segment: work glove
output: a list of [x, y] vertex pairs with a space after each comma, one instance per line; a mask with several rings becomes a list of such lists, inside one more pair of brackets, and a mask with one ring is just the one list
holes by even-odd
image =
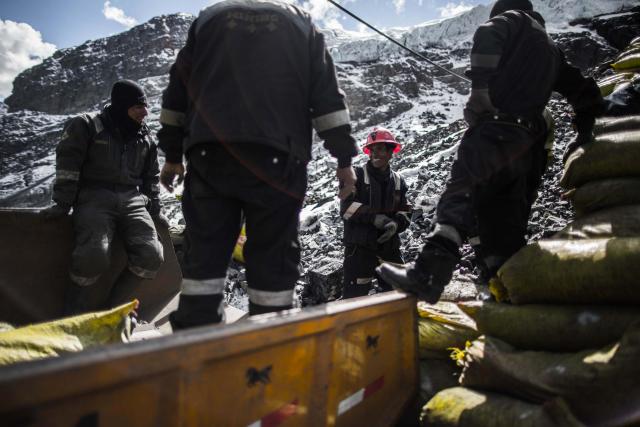
[[336, 174], [338, 179], [339, 187], [339, 196], [340, 200], [345, 200], [352, 194], [356, 192], [356, 182], [357, 178], [354, 170], [352, 166], [348, 166], [346, 167], [337, 169]]
[[493, 105], [491, 101], [488, 89], [472, 89], [471, 93], [463, 112], [464, 118], [470, 128], [477, 125], [482, 116], [496, 113], [497, 109]]
[[159, 213], [156, 215], [152, 216], [152, 218], [156, 224], [166, 229], [168, 229], [170, 226], [169, 220], [163, 214]]
[[385, 224], [383, 229], [384, 231], [382, 235], [377, 239], [377, 243], [381, 244], [391, 239], [396, 233], [398, 228], [398, 223], [395, 221], [391, 220]]
[[175, 185], [180, 185], [184, 179], [185, 169], [183, 163], [175, 163], [165, 162], [165, 163], [160, 173], [160, 183], [171, 193], [175, 190], [174, 184], [177, 176], [177, 182]]
[[387, 223], [391, 221], [392, 221], [392, 219], [385, 215], [381, 214], [377, 214], [374, 216], [373, 223], [374, 227], [375, 227], [380, 230], [384, 229]]
[[45, 219], [50, 220], [63, 217], [69, 214], [70, 208], [66, 206], [58, 204], [55, 204], [47, 208], [40, 210], [39, 214]]

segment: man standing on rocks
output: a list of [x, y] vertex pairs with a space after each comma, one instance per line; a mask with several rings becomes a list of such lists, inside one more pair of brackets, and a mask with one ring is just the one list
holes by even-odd
[[[355, 168], [357, 179], [355, 193], [341, 202], [340, 212], [344, 222], [344, 241], [345, 247], [343, 299], [367, 295], [370, 290], [376, 267], [380, 264], [380, 260], [400, 264], [404, 263], [401, 253], [399, 234], [410, 225], [410, 208], [406, 199], [407, 186], [402, 177], [390, 168], [389, 164], [393, 154], [400, 151], [401, 146], [388, 129], [376, 128], [368, 135], [363, 151], [371, 157], [365, 166]], [[391, 291], [392, 287], [379, 278], [378, 283], [383, 291]]]
[[241, 228], [241, 218], [244, 213], [248, 238], [245, 247], [250, 315], [292, 308], [294, 287], [299, 276], [300, 248], [298, 238], [298, 222], [307, 184], [306, 165], [311, 158], [312, 126], [325, 142], [325, 146], [338, 161], [337, 175], [342, 187], [342, 198], [354, 191], [355, 175], [350, 160], [358, 151], [351, 134], [350, 119], [343, 93], [339, 90], [334, 66], [321, 33], [315, 28], [308, 14], [291, 4], [275, 0], [231, 0], [218, 3], [202, 11], [190, 28], [187, 41], [171, 69], [169, 86], [164, 92], [161, 116], [160, 147], [167, 155], [160, 182], [171, 192], [177, 176], [180, 181], [184, 173], [182, 155], [186, 156], [188, 165], [182, 202], [186, 224], [182, 290], [178, 310], [170, 316], [173, 329], [223, 322], [223, 293], [229, 260]]
[[602, 111], [603, 101], [594, 79], [583, 77], [578, 69], [568, 64], [563, 54], [546, 33], [543, 18], [533, 10], [529, 0], [498, 0], [491, 11], [489, 20], [477, 29], [471, 53], [471, 68], [468, 74], [472, 81], [472, 91], [463, 114], [469, 126], [460, 144], [446, 188], [437, 206], [435, 229], [426, 237], [426, 242], [415, 261], [401, 268], [388, 265], [379, 266], [378, 274], [398, 289], [417, 294], [419, 298], [432, 303], [437, 301], [460, 259], [459, 248], [465, 240], [480, 248], [480, 261], [489, 278], [495, 274], [501, 265], [526, 243], [525, 237], [528, 219], [545, 164], [544, 140], [547, 132], [543, 112], [552, 92], [556, 91], [565, 96], [574, 108], [579, 141], [588, 140], [596, 117]]
[[[54, 205], [41, 212], [46, 218], [65, 217], [73, 207], [73, 223], [75, 238], [70, 275], [72, 282], [65, 298], [64, 312], [68, 315], [104, 308], [103, 304], [118, 303], [119, 290], [134, 288], [140, 280], [154, 278], [163, 260], [163, 248], [158, 238], [153, 219], [167, 227], [166, 220], [160, 215], [159, 184], [159, 170], [156, 145], [151, 139], [144, 119], [148, 113], [145, 94], [139, 85], [129, 80], [119, 80], [112, 86], [111, 104], [95, 117], [84, 115], [76, 117], [67, 124], [56, 152], [56, 176], [53, 192]], [[128, 257], [128, 266], [118, 279], [109, 300], [94, 307], [91, 296], [96, 290], [92, 287], [109, 267], [111, 243], [116, 232], [122, 235]]]

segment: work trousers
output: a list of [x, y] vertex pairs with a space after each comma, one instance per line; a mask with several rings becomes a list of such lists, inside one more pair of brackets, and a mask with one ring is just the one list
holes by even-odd
[[464, 239], [473, 238], [471, 242], [480, 254], [481, 261], [494, 271], [526, 243], [525, 239], [529, 215], [546, 166], [547, 156], [544, 147], [544, 135], [513, 125], [486, 122], [468, 130], [460, 143], [446, 188], [439, 201], [436, 212], [436, 223], [454, 226]]
[[105, 183], [103, 187], [97, 186], [81, 187], [73, 211], [72, 217], [75, 236], [75, 245], [72, 255], [71, 278], [74, 283], [81, 286], [93, 285], [109, 267], [111, 244], [116, 232], [122, 237], [128, 258], [128, 269], [138, 277], [148, 279], [154, 278], [163, 261], [163, 248], [156, 231], [154, 223], [146, 207], [148, 199], [134, 187], [124, 187]]
[[247, 239], [244, 248], [250, 307], [250, 315], [290, 308], [293, 302], [294, 287], [299, 277], [300, 247], [298, 239], [298, 224], [307, 182], [306, 165], [289, 154], [256, 144], [238, 144], [231, 147], [220, 144], [202, 144], [192, 148], [188, 154], [188, 165], [182, 204], [186, 225], [182, 291], [178, 311], [172, 314], [172, 326], [179, 328], [222, 322], [222, 299], [228, 265], [242, 225], [241, 218], [245, 218]]
[[354, 244], [350, 244], [345, 247], [343, 292], [342, 299], [346, 299], [356, 297], [368, 295], [371, 289], [373, 278], [376, 277], [380, 287], [384, 292], [392, 290], [392, 287], [381, 279], [375, 272], [375, 268], [385, 261], [400, 264], [404, 263], [399, 246], [394, 246], [384, 245], [375, 250]]

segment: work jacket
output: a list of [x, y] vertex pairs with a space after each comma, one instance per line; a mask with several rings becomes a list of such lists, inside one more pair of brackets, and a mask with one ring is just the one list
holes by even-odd
[[586, 113], [596, 115], [602, 108], [603, 101], [597, 85], [593, 79], [583, 77], [580, 70], [568, 64], [562, 51], [555, 44], [546, 32], [544, 20], [537, 12], [511, 10], [491, 18], [476, 30], [471, 55], [471, 67], [467, 74], [471, 79], [473, 89], [488, 89], [492, 104], [499, 112], [521, 117], [543, 124], [542, 113], [553, 91], [558, 92], [567, 98], [577, 114]]
[[167, 161], [177, 163], [192, 146], [203, 144], [232, 144], [253, 143], [262, 144], [293, 155], [297, 161], [307, 163], [311, 157], [312, 125], [325, 142], [325, 146], [339, 161], [341, 167], [351, 165], [351, 158], [358, 153], [355, 141], [350, 134], [350, 119], [344, 95], [339, 88], [332, 59], [325, 46], [323, 36], [312, 23], [308, 14], [292, 4], [271, 0], [228, 0], [213, 5], [202, 11], [190, 28], [186, 44], [179, 53], [170, 71], [170, 82], [163, 95], [160, 119], [162, 127], [158, 134], [160, 148], [165, 152]]
[[156, 144], [152, 141], [147, 126], [143, 125], [136, 135], [125, 137], [115, 125], [106, 107], [101, 113], [95, 116], [83, 115], [75, 117], [68, 122], [56, 150], [56, 177], [53, 190], [53, 199], [58, 205], [71, 206], [75, 203], [79, 189], [85, 186], [101, 186], [114, 189], [129, 189], [136, 187], [150, 199], [149, 211], [153, 214], [160, 213], [159, 188], [159, 170]]
[[[344, 222], [344, 243], [359, 245], [375, 250], [383, 249], [383, 246], [392, 246], [399, 247], [400, 241], [398, 235], [409, 226], [411, 209], [406, 199], [407, 186], [403, 178], [389, 167], [385, 172], [377, 171], [369, 162], [363, 167], [355, 167], [357, 179], [355, 193], [341, 203], [340, 212]], [[384, 231], [378, 229], [373, 225], [374, 219], [377, 214], [385, 215], [398, 223], [397, 233], [389, 240], [381, 245], [376, 241]]]

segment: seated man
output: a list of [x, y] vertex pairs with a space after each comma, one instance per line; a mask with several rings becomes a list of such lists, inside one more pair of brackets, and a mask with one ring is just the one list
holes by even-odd
[[[375, 270], [381, 260], [397, 263], [404, 263], [400, 250], [400, 239], [398, 234], [406, 229], [410, 222], [409, 214], [410, 210], [406, 200], [407, 187], [402, 177], [391, 169], [389, 163], [394, 153], [398, 152], [401, 147], [390, 132], [383, 128], [376, 128], [369, 134], [363, 150], [371, 158], [364, 167], [356, 167], [356, 192], [341, 203], [341, 214], [344, 220], [344, 236], [345, 250], [343, 299], [367, 295], [370, 289]], [[379, 286], [385, 291], [391, 290], [390, 286], [378, 278]]]
[[111, 243], [117, 230], [122, 235], [128, 256], [128, 266], [118, 279], [117, 284], [136, 285], [142, 279], [153, 279], [163, 260], [163, 248], [158, 238], [152, 217], [166, 225], [166, 221], [160, 215], [159, 186], [159, 170], [156, 145], [151, 139], [144, 119], [148, 113], [145, 95], [141, 87], [132, 81], [122, 80], [112, 85], [111, 104], [95, 117], [85, 115], [77, 116], [68, 122], [56, 151], [56, 177], [53, 190], [54, 205], [42, 211], [46, 219], [67, 215], [72, 206], [75, 241], [70, 272], [71, 282], [65, 298], [64, 314], [69, 315], [103, 308], [115, 298], [117, 287], [113, 289], [110, 300], [93, 307], [89, 296], [93, 293], [92, 286], [109, 267]]

